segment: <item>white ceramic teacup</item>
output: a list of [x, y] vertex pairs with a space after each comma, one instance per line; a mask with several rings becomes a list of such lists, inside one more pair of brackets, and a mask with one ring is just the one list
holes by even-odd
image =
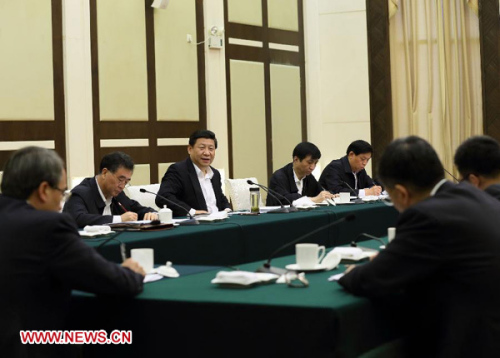
[[317, 244], [305, 243], [307, 244], [296, 244], [296, 262], [299, 267], [303, 269], [312, 269], [316, 267], [321, 261], [325, 255], [325, 246], [320, 246]]
[[348, 192], [341, 192], [339, 193], [340, 197], [340, 203], [349, 203], [350, 201], [350, 193]]
[[389, 227], [388, 230], [388, 241], [390, 242], [395, 238], [396, 234], [396, 228], [394, 227]]
[[131, 249], [131, 258], [137, 261], [143, 268], [146, 273], [150, 273], [153, 270], [154, 266], [154, 250], [150, 248], [139, 248], [137, 249]]
[[165, 208], [160, 209], [158, 213], [159, 219], [161, 223], [169, 224], [173, 223], [172, 212], [173, 211], [165, 206], [163, 207]]

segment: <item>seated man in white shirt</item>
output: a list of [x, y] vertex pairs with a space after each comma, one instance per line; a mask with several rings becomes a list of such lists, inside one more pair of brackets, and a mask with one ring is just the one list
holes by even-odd
[[334, 195], [322, 188], [312, 174], [322, 154], [317, 147], [317, 146], [309, 142], [302, 142], [295, 147], [292, 155], [293, 161], [275, 172], [271, 177], [269, 187], [272, 191], [276, 192], [280, 195], [275, 195], [279, 201], [271, 195], [267, 195], [266, 206], [287, 205], [291, 204], [296, 205], [310, 204], [322, 202], [326, 199], [331, 199]]
[[140, 203], [127, 197], [123, 191], [125, 187], [131, 180], [134, 168], [134, 164], [130, 156], [122, 152], [115, 152], [105, 155], [102, 159], [100, 165], [100, 173], [94, 177], [86, 178], [77, 186], [71, 191], [72, 195], [64, 207], [63, 211], [69, 213], [75, 220], [80, 228], [88, 225], [97, 225], [121, 222], [141, 220], [155, 220], [159, 217], [152, 208], [142, 206]]
[[[214, 133], [208, 130], [196, 130], [190, 137], [187, 149], [189, 156], [186, 160], [176, 163], [170, 166], [164, 176], [156, 199], [156, 203], [159, 207], [168, 206], [173, 212], [173, 216], [186, 216], [188, 213], [192, 215], [215, 213], [219, 211], [230, 211], [230, 205], [222, 190], [221, 177], [219, 171], [212, 167], [211, 164], [214, 160], [217, 147], [217, 140]], [[169, 201], [177, 204], [173, 206]], [[161, 196], [165, 197], [168, 201], [164, 200]]]

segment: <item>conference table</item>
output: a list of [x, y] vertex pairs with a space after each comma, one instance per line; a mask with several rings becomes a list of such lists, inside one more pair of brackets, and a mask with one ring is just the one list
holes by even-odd
[[[84, 357], [155, 357], [159, 356], [208, 357], [372, 357], [398, 356], [397, 352], [402, 334], [403, 308], [398, 297], [386, 298], [377, 302], [354, 296], [344, 291], [338, 283], [327, 280], [331, 275], [345, 271], [342, 263], [337, 269], [305, 274], [310, 283], [308, 288], [293, 288], [283, 284], [270, 284], [249, 288], [232, 289], [219, 287], [211, 282], [219, 270], [229, 270], [225, 267], [176, 265], [181, 277], [177, 278], [164, 278], [158, 281], [145, 284], [144, 291], [134, 299], [112, 298], [99, 298], [89, 294], [79, 292], [73, 294], [68, 329], [89, 330], [105, 329], [108, 333], [114, 330], [132, 330], [132, 344], [118, 345], [83, 345]], [[281, 267], [295, 262], [295, 255], [273, 259], [273, 265]], [[238, 266], [240, 270], [253, 271], [261, 265], [261, 261]], [[365, 242], [364, 246], [378, 247], [378, 242]]]
[[[326, 228], [307, 238], [306, 242], [316, 243], [329, 247], [341, 245], [352, 242], [361, 232], [377, 236], [387, 236], [387, 228], [396, 224], [398, 214], [396, 210], [380, 202], [372, 203], [319, 207], [309, 211], [302, 211], [286, 214], [262, 214], [258, 216], [233, 215], [224, 221], [207, 223], [191, 226], [181, 226], [168, 230], [149, 232], [121, 232], [115, 238], [125, 244], [128, 252], [134, 248], [154, 248], [155, 263], [161, 264], [171, 260], [174, 264], [195, 265], [236, 265], [265, 259], [279, 247], [322, 226], [329, 224], [352, 213], [356, 215], [355, 220]], [[121, 262], [119, 243], [114, 239], [98, 249], [104, 257], [115, 262]], [[278, 254], [278, 256], [291, 255], [294, 251], [293, 245]], [[90, 246], [96, 247], [101, 244], [102, 240], [85, 239]]]

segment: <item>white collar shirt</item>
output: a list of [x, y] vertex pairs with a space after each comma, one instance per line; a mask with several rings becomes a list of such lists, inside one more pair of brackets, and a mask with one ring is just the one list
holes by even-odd
[[[106, 206], [105, 207], [102, 214], [104, 216], [108, 215], [111, 216], [112, 214], [111, 210], [112, 196], [108, 199], [106, 199], [99, 185], [97, 175], [95, 178], [98, 190], [99, 193]], [[117, 215], [113, 215], [113, 223], [118, 223], [122, 221], [121, 216]]]
[[208, 213], [215, 213], [219, 211], [217, 205], [217, 203], [213, 187], [211, 180], [214, 174], [211, 168], [208, 167], [206, 175], [199, 169], [197, 165], [193, 163], [203, 194], [206, 204]]
[[298, 178], [294, 170], [293, 169], [294, 180], [298, 190], [298, 192], [301, 196], [302, 195], [303, 187], [303, 182], [305, 177], [301, 179], [298, 179]]

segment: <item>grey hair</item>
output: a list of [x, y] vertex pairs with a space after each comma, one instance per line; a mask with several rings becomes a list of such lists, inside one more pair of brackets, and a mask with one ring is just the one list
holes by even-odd
[[1, 186], [2, 193], [7, 196], [19, 199], [26, 200], [39, 186], [44, 180], [52, 187], [56, 189], [61, 179], [64, 166], [64, 162], [55, 151], [39, 147], [30, 146], [21, 149], [13, 153], [4, 166], [3, 176]]

